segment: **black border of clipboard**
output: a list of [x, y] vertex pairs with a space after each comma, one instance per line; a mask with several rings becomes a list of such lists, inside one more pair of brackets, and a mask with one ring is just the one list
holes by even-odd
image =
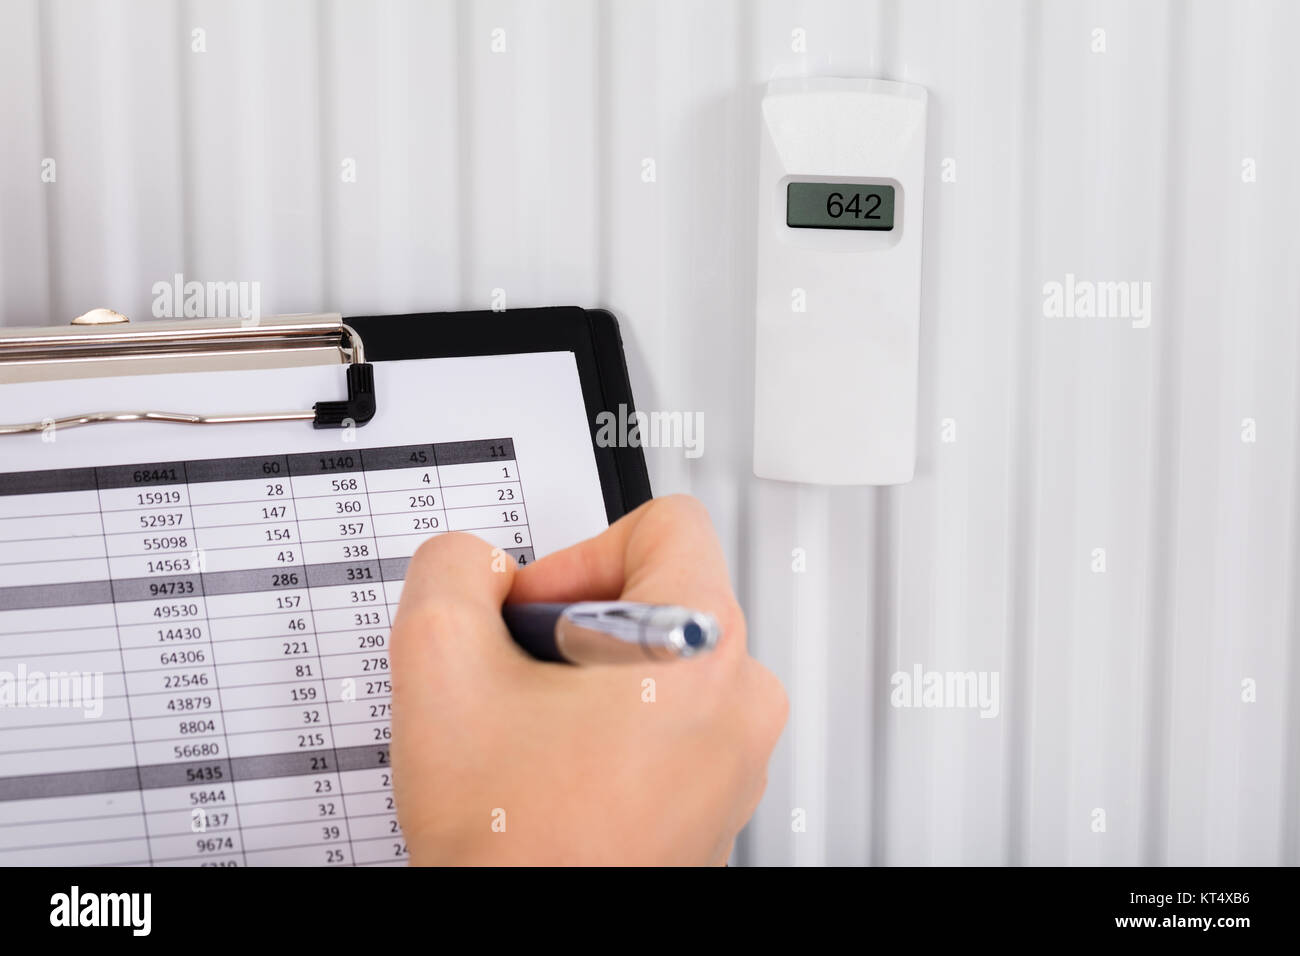
[[[620, 404], [626, 406], [629, 416], [635, 409], [618, 322], [610, 312], [572, 307], [421, 313], [394, 315], [347, 317], [343, 320], [360, 334], [368, 361], [381, 362], [392, 360], [566, 351], [575, 355], [598, 474], [610, 524], [652, 497], [644, 454], [640, 447], [602, 447], [596, 443], [597, 417], [603, 410], [618, 416]], [[519, 394], [519, 402], [529, 401], [527, 394]], [[512, 383], [502, 382], [502, 388], [509, 392]], [[376, 414], [385, 414], [382, 405]]]

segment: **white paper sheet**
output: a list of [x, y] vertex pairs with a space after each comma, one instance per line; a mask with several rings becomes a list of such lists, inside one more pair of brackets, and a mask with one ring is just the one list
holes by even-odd
[[[0, 864], [355, 865], [402, 863], [406, 852], [395, 818], [387, 757], [389, 688], [386, 640], [409, 556], [428, 535], [467, 529], [524, 562], [601, 531], [606, 518], [574, 356], [551, 353], [377, 363], [378, 416], [357, 430], [315, 430], [306, 422], [216, 426], [118, 423], [0, 438]], [[88, 411], [147, 409], [208, 414], [298, 409], [345, 395], [340, 367], [165, 375], [0, 386], [0, 419], [35, 422]]]

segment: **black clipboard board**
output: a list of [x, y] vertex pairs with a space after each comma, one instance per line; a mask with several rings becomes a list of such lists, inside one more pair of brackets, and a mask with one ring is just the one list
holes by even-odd
[[575, 356], [597, 470], [610, 524], [653, 497], [642, 447], [603, 446], [596, 441], [601, 412], [630, 416], [635, 410], [621, 336], [616, 318], [609, 311], [567, 307], [536, 308], [346, 317], [345, 322], [359, 334], [364, 343], [368, 362], [396, 360], [568, 351]]

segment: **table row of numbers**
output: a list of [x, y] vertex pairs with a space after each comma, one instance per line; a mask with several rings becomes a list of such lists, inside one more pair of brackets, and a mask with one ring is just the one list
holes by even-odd
[[[288, 489], [269, 486], [269, 494], [242, 501], [201, 505], [189, 503], [187, 490], [173, 489], [140, 493], [139, 498], [159, 499], [134, 508], [96, 511], [93, 493], [78, 493], [86, 499], [62, 502], [63, 511], [51, 514], [25, 512], [0, 517], [0, 542], [89, 535], [164, 530], [186, 527], [217, 528], [289, 521], [309, 521], [342, 517], [359, 513], [393, 518], [418, 513], [464, 510], [517, 503], [523, 496], [517, 481], [502, 481], [454, 488], [362, 494], [362, 489], [320, 497], [289, 497]], [[17, 500], [0, 498], [12, 507]]]
[[[497, 504], [457, 509], [428, 508], [420, 512], [372, 515], [362, 505], [360, 499], [341, 499], [331, 502], [341, 509], [330, 517], [305, 519], [289, 516], [290, 505], [259, 509], [271, 518], [243, 524], [227, 523], [195, 528], [186, 511], [148, 512], [147, 527], [116, 531], [107, 515], [104, 520], [107, 531], [81, 517], [48, 520], [49, 525], [75, 521], [76, 529], [40, 528], [38, 521], [8, 541], [0, 540], [0, 548], [32, 549], [32, 560], [64, 560], [105, 554], [119, 556], [181, 550], [239, 548], [295, 542], [325, 542], [376, 535], [380, 536], [427, 535], [440, 531], [473, 531], [527, 523], [521, 502], [513, 498]], [[3, 563], [16, 564], [17, 553], [8, 553]], [[17, 523], [29, 519], [9, 519]]]
[[[10, 560], [0, 562], [0, 610], [5, 609], [4, 589], [96, 580], [103, 578], [128, 579], [202, 572], [214, 574], [247, 570], [270, 572], [277, 569], [379, 559], [384, 561], [410, 558], [425, 540], [445, 531], [467, 531], [495, 546], [506, 550], [531, 547], [532, 541], [522, 506], [499, 518], [500, 525], [481, 528], [438, 527], [372, 538], [367, 531], [326, 541], [301, 541], [292, 527], [276, 532], [282, 540], [266, 544], [261, 536], [246, 546], [213, 548], [206, 531], [197, 536], [189, 532], [140, 537], [135, 541], [141, 547], [126, 554], [106, 556], [102, 539], [88, 539], [83, 543], [70, 538], [58, 543], [31, 542], [27, 560], [20, 560], [15, 552], [5, 555]], [[64, 557], [49, 557], [59, 550], [68, 552]]]

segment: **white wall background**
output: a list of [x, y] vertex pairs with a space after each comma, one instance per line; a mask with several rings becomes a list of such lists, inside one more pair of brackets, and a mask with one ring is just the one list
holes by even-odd
[[[786, 680], [793, 716], [772, 765], [768, 795], [737, 852], [748, 863], [1300, 863], [1300, 459], [1300, 239], [1299, 4], [1287, 2], [1062, 2], [575, 0], [350, 3], [0, 0], [0, 323], [60, 323], [95, 305], [147, 317], [155, 280], [260, 280], [265, 313], [337, 309], [350, 314], [486, 307], [495, 287], [514, 305], [609, 306], [623, 322], [640, 406], [704, 412], [706, 455], [649, 452], [656, 491], [689, 490], [707, 501], [731, 556], [757, 654]], [[918, 478], [898, 489], [829, 489], [759, 482], [749, 474], [758, 96], [777, 71], [901, 78], [930, 88]], [[891, 708], [888, 675], [918, 663], [929, 669], [1000, 672], [1002, 714]], [[1153, 322], [1043, 318], [1042, 284], [1065, 277], [1152, 282]], [[860, 427], [866, 410], [845, 410], [845, 435]], [[40, 182], [44, 157], [56, 159], [57, 182]], [[339, 181], [346, 157], [356, 159], [357, 183]], [[792, 809], [806, 810], [807, 832], [791, 832]], [[806, 549], [807, 571], [792, 573], [792, 549]], [[642, 182], [642, 159], [655, 159], [657, 182]], [[1105, 548], [1106, 573], [1092, 572], [1093, 548]], [[1092, 832], [1093, 808], [1106, 810], [1106, 833]], [[957, 441], [940, 441], [942, 420], [954, 419]], [[1257, 681], [1257, 701], [1241, 701], [1245, 678]], [[807, 52], [792, 51], [793, 30], [806, 30]], [[193, 28], [205, 30], [206, 52], [192, 52]], [[1257, 441], [1242, 442], [1244, 418], [1256, 421]]]

